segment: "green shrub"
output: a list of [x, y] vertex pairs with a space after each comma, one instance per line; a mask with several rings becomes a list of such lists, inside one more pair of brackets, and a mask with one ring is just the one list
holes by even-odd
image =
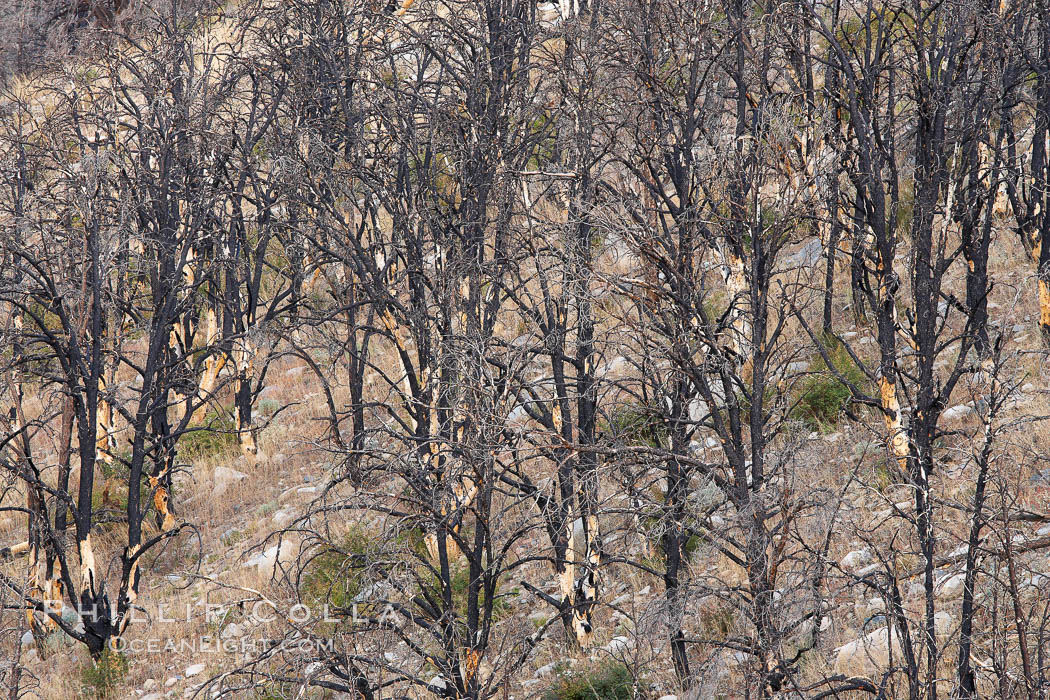
[[667, 431], [659, 414], [654, 410], [646, 406], [638, 404], [626, 404], [613, 409], [608, 424], [608, 430], [615, 439], [627, 445], [646, 446], [657, 448], [667, 443]]
[[98, 659], [87, 665], [81, 670], [81, 678], [85, 692], [98, 698], [105, 698], [109, 696], [126, 676], [128, 671], [128, 662], [124, 655], [106, 648]]
[[[454, 613], [461, 625], [468, 616], [468, 607], [469, 589], [471, 581], [469, 564], [464, 561], [450, 564], [450, 579], [449, 584]], [[433, 600], [440, 601], [444, 599], [444, 588], [440, 579], [434, 572], [429, 570], [425, 572], [421, 570], [419, 574], [419, 584], [422, 591]], [[497, 580], [492, 605], [492, 618], [497, 621], [505, 618], [509, 615], [508, 595], [513, 595], [517, 589], [512, 590], [510, 594], [501, 593], [499, 584]], [[487, 603], [487, 597], [483, 584], [478, 590], [478, 609], [483, 611]]]
[[355, 528], [350, 531], [338, 545], [331, 547], [309, 561], [300, 580], [300, 593], [304, 600], [315, 603], [327, 603], [338, 608], [349, 608], [362, 589], [362, 575], [366, 566], [366, 555], [370, 539], [363, 529]]
[[253, 700], [284, 700], [296, 697], [297, 688], [294, 684], [286, 682], [270, 682], [253, 690], [250, 696]]
[[[471, 581], [469, 564], [464, 563], [453, 570], [451, 582], [453, 601], [456, 607], [457, 614], [466, 619], [467, 614], [468, 589]], [[508, 608], [505, 595], [500, 595], [498, 581], [494, 593], [494, 598], [492, 606], [494, 620], [504, 619], [508, 613]], [[486, 596], [483, 586], [479, 591], [479, 607], [483, 609], [486, 604]]]
[[[810, 363], [809, 371], [813, 375], [806, 378], [802, 384], [801, 393], [792, 410], [792, 417], [803, 422], [813, 430], [828, 432], [837, 424], [839, 415], [850, 399], [850, 389], [831, 372], [823, 358], [818, 354]], [[868, 379], [855, 363], [844, 346], [836, 340], [824, 340], [827, 353], [838, 373], [855, 385], [863, 389]]]
[[429, 559], [429, 553], [426, 544], [425, 533], [421, 527], [417, 526], [400, 530], [395, 537], [395, 541], [403, 551], [411, 554], [417, 558], [423, 560]]
[[544, 700], [630, 700], [634, 694], [634, 679], [629, 669], [623, 663], [608, 661], [587, 672], [565, 674], [560, 677], [553, 688], [544, 695]]
[[202, 425], [193, 427], [179, 438], [179, 450], [182, 455], [191, 460], [224, 453], [234, 448], [237, 443], [236, 428], [231, 409], [224, 409], [213, 409], [207, 413]]
[[275, 414], [281, 406], [276, 400], [270, 399], [262, 399], [256, 406], [256, 411], [259, 415], [266, 416], [271, 416]]

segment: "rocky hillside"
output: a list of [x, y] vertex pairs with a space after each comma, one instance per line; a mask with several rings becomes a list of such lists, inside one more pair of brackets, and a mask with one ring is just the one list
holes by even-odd
[[[85, 40], [73, 57], [12, 66], [0, 114], [0, 683], [10, 698], [486, 698], [564, 700], [751, 698], [1044, 697], [1047, 687], [1050, 514], [1046, 453], [1050, 316], [1050, 21], [1035, 3], [876, 6], [755, 2], [558, 3], [311, 0], [248, 2], [225, 4], [83, 6]], [[46, 7], [0, 8], [22, 19], [4, 46], [40, 52]]]

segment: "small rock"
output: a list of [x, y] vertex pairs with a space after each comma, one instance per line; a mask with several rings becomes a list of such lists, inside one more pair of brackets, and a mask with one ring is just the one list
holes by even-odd
[[282, 528], [294, 519], [294, 512], [285, 509], [281, 509], [274, 513], [272, 517], [272, 523], [277, 528]]
[[195, 664], [186, 668], [185, 673], [185, 677], [191, 677], [201, 674], [205, 669], [205, 664]]
[[213, 481], [219, 481], [230, 482], [239, 481], [247, 478], [247, 474], [237, 470], [221, 466], [215, 468], [213, 475]]
[[158, 687], [158, 683], [155, 679], [149, 678], [144, 682], [143, 686], [143, 690], [147, 691], [152, 691]]
[[604, 372], [606, 375], [621, 374], [630, 367], [627, 359], [621, 356], [615, 357], [607, 363], [604, 368]]
[[231, 485], [247, 478], [247, 474], [237, 470], [226, 467], [220, 466], [215, 468], [213, 475], [213, 496], [221, 496], [227, 489]]
[[603, 649], [613, 655], [622, 654], [631, 648], [631, 640], [625, 636], [615, 636]]
[[542, 678], [547, 676], [551, 674], [555, 671], [556, 667], [556, 662], [552, 662], [541, 667], [537, 669], [534, 673], [534, 678]]
[[872, 558], [870, 551], [864, 549], [860, 550], [853, 550], [845, 555], [840, 562], [840, 566], [845, 569], [854, 569], [868, 563]]
[[178, 677], [170, 677], [165, 681], [164, 688], [170, 688], [177, 684], [179, 679]]
[[507, 414], [506, 423], [513, 426], [519, 426], [525, 424], [530, 418], [528, 411], [524, 405], [518, 405]]
[[966, 404], [962, 404], [948, 408], [942, 414], [942, 419], [947, 423], [955, 422], [966, 419], [976, 413], [973, 407]]
[[241, 637], [243, 633], [241, 626], [235, 623], [231, 623], [222, 630], [220, 637], [224, 639], [235, 639]]
[[819, 239], [815, 238], [806, 243], [796, 252], [784, 260], [789, 267], [807, 267], [815, 265], [823, 254], [823, 250]]
[[950, 600], [961, 596], [963, 592], [965, 580], [965, 574], [960, 573], [944, 579], [939, 592], [941, 598], [945, 600]]
[[286, 564], [294, 559], [298, 552], [298, 547], [289, 539], [283, 539], [279, 545], [274, 545], [266, 550], [256, 562], [256, 566], [260, 575], [266, 578], [270, 578], [280, 573], [279, 566]]

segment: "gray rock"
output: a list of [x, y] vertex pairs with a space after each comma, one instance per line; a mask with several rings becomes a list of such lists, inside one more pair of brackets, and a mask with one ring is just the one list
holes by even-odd
[[257, 397], [259, 401], [274, 399], [279, 391], [278, 386], [270, 385], [263, 388], [259, 393]]
[[946, 578], [941, 585], [939, 595], [943, 600], [951, 600], [961, 596], [963, 592], [965, 581], [965, 574], [961, 573]]
[[976, 415], [975, 409], [971, 406], [967, 404], [962, 404], [946, 409], [942, 414], [942, 419], [947, 423], [952, 423], [967, 419], [972, 416]]
[[267, 579], [280, 574], [280, 565], [286, 565], [294, 559], [298, 553], [298, 546], [289, 539], [283, 539], [279, 545], [274, 545], [267, 549], [255, 562], [258, 573]]
[[800, 249], [784, 260], [789, 267], [807, 267], [815, 265], [824, 253], [819, 239], [814, 238], [803, 245]]
[[855, 569], [871, 561], [872, 557], [871, 553], [866, 549], [849, 551], [840, 561], [840, 566], [845, 569]]
[[239, 482], [247, 478], [247, 474], [238, 470], [223, 466], [215, 467], [213, 474], [213, 496], [221, 496], [230, 486]]
[[541, 667], [537, 669], [534, 673], [534, 678], [542, 678], [550, 675], [556, 670], [557, 664], [556, 662], [552, 662]]
[[285, 509], [281, 509], [274, 513], [271, 520], [273, 524], [276, 528], [282, 528], [295, 518], [294, 512]]

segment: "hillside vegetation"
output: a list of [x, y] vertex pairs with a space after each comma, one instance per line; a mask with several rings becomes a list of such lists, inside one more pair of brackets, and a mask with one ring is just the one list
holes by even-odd
[[[9, 698], [435, 698], [579, 700], [749, 698], [1044, 698], [1050, 688], [1050, 474], [1046, 460], [1050, 327], [1050, 69], [1050, 11], [1042, 0], [879, 3], [675, 0], [538, 3], [527, 0], [244, 0], [230, 3], [73, 3], [59, 21], [44, 3], [20, 8], [21, 30], [5, 35], [0, 130], [0, 686]], [[75, 43], [55, 49], [56, 31]]]

